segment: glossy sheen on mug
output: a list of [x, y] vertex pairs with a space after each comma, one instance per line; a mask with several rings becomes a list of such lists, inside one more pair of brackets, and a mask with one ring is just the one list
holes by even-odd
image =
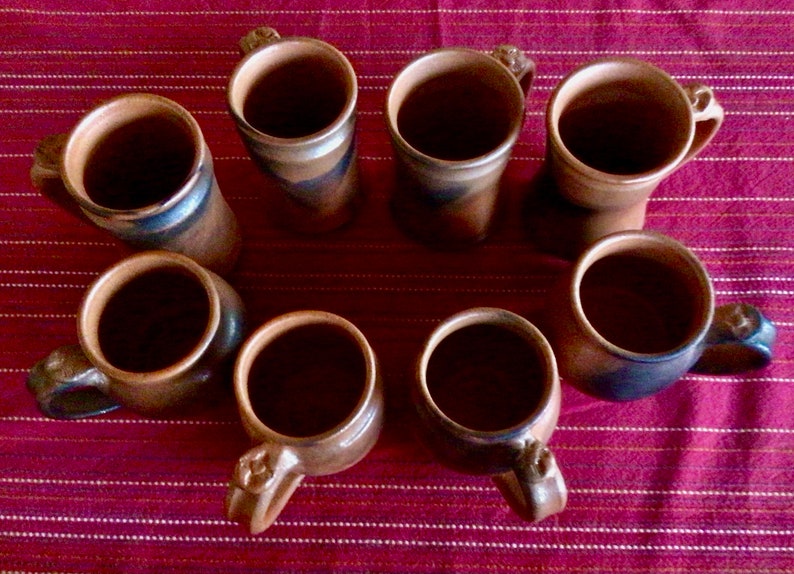
[[387, 95], [386, 120], [396, 157], [398, 179], [392, 203], [395, 218], [407, 233], [425, 242], [439, 246], [457, 246], [479, 241], [487, 235], [497, 203], [500, 179], [523, 124], [525, 92], [529, 89], [534, 75], [534, 64], [515, 47], [502, 45], [490, 55], [463, 48], [444, 48], [427, 53], [407, 65], [394, 79]]
[[80, 345], [58, 349], [31, 370], [28, 386], [36, 395], [44, 413], [56, 418], [79, 418], [105, 412], [120, 405], [150, 416], [163, 416], [208, 394], [230, 373], [233, 356], [242, 342], [244, 326], [244, 307], [237, 293], [223, 279], [184, 256], [166, 251], [147, 251], [123, 260], [103, 273], [88, 290], [79, 309], [77, 329]]
[[241, 242], [236, 218], [221, 194], [214, 173], [212, 158], [197, 122], [184, 108], [169, 99], [151, 94], [127, 94], [109, 100], [82, 118], [69, 135], [45, 138], [39, 146], [31, 176], [35, 186], [68, 209], [78, 212], [96, 225], [139, 249], [164, 249], [184, 254], [211, 270], [221, 273], [229, 272], [238, 258]]
[[252, 534], [262, 532], [274, 522], [305, 475], [318, 476], [339, 472], [357, 463], [371, 450], [378, 438], [383, 420], [383, 391], [375, 355], [364, 336], [355, 326], [339, 316], [319, 311], [297, 311], [276, 318], [262, 326], [248, 339], [240, 353], [235, 368], [235, 392], [243, 426], [256, 446], [241, 457], [233, 474], [226, 500], [227, 517], [246, 526]]
[[357, 98], [357, 81], [354, 70], [345, 56], [334, 47], [317, 39], [301, 37], [281, 37], [271, 28], [259, 28], [242, 39], [241, 45], [247, 53], [232, 74], [227, 92], [228, 106], [242, 140], [258, 167], [275, 181], [281, 190], [278, 218], [288, 227], [302, 232], [323, 232], [347, 223], [354, 215], [359, 195], [358, 171], [355, 147], [355, 114]]
[[[711, 282], [702, 264], [693, 253], [680, 243], [662, 234], [646, 231], [629, 231], [606, 236], [582, 254], [572, 270], [552, 291], [549, 303], [548, 332], [563, 378], [581, 390], [599, 398], [618, 401], [631, 400], [651, 395], [669, 386], [706, 357], [711, 365], [710, 370], [738, 372], [762, 366], [769, 362], [776, 331], [770, 322], [752, 307], [743, 304], [720, 307], [719, 321], [715, 321], [714, 296]], [[744, 328], [734, 329], [730, 325], [736, 321]]]
[[567, 500], [567, 489], [553, 456], [546, 445], [555, 427], [560, 409], [561, 392], [554, 355], [550, 346], [539, 330], [523, 318], [502, 309], [474, 308], [457, 314], [444, 321], [429, 337], [419, 358], [413, 395], [418, 418], [417, 430], [422, 441], [442, 464], [461, 472], [490, 475], [514, 511], [524, 519], [534, 521], [563, 510]]

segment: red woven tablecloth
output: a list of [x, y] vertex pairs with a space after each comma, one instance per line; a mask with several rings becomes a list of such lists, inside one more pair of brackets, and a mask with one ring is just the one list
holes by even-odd
[[[0, 9], [0, 559], [0, 570], [19, 572], [324, 572], [615, 572], [780, 573], [794, 571], [794, 339], [794, 198], [794, 9], [784, 0], [559, 1], [381, 2], [302, 0], [264, 2], [88, 1], [68, 7], [52, 0], [7, 0]], [[543, 110], [553, 87], [572, 68], [598, 56], [634, 55], [662, 67], [683, 83], [699, 79], [712, 86], [727, 115], [720, 133], [699, 157], [660, 185], [649, 205], [647, 227], [672, 235], [694, 249], [713, 277], [719, 303], [740, 300], [761, 306], [780, 329], [775, 362], [748, 376], [719, 377], [690, 375], [657, 396], [627, 404], [600, 403], [563, 384], [562, 414], [551, 444], [571, 490], [567, 511], [534, 526], [513, 516], [490, 480], [447, 471], [420, 447], [409, 428], [407, 388], [416, 354], [437, 321], [477, 304], [501, 307], [529, 316], [543, 305], [547, 288], [566, 263], [542, 254], [528, 239], [521, 213], [521, 201], [544, 156]], [[67, 131], [94, 104], [131, 90], [153, 92], [174, 99], [196, 116], [212, 150], [221, 189], [241, 221], [245, 252], [230, 279], [248, 305], [253, 326], [285, 311], [312, 308], [340, 313], [361, 327], [380, 357], [388, 393], [388, 421], [378, 445], [361, 464], [336, 476], [306, 479], [271, 530], [254, 537], [223, 517], [223, 499], [236, 458], [249, 446], [231, 399], [195, 417], [152, 421], [123, 410], [84, 422], [56, 422], [41, 416], [25, 387], [27, 369], [55, 346], [75, 342], [75, 314], [86, 287], [102, 270], [131, 252], [121, 243], [58, 209], [32, 189], [28, 175], [36, 142], [47, 134]], [[395, 73], [417, 54], [441, 46], [462, 45], [485, 51], [504, 41], [521, 46], [538, 64], [538, 77], [529, 98], [526, 124], [507, 170], [505, 208], [489, 240], [470, 251], [440, 254], [403, 237], [387, 209], [395, 170], [382, 112], [387, 87]], [[266, 217], [260, 176], [246, 154], [226, 110], [225, 87], [238, 57], [237, 41], [247, 30], [267, 23], [286, 35], [314, 36], [334, 44], [349, 57], [359, 77], [358, 147], [367, 204], [352, 226], [318, 238], [280, 232]]]

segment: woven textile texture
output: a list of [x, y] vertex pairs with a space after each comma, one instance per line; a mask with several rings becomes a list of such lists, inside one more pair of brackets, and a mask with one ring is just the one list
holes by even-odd
[[[503, 0], [365, 2], [330, 0], [123, 1], [89, 0], [72, 6], [51, 0], [7, 0], [0, 8], [0, 516], [0, 570], [15, 572], [347, 572], [772, 573], [794, 572], [794, 218], [794, 9], [784, 0], [648, 0], [507, 2]], [[560, 423], [550, 442], [571, 492], [565, 512], [533, 525], [514, 516], [489, 478], [459, 474], [438, 464], [414, 437], [408, 391], [415, 359], [436, 323], [473, 305], [501, 307], [529, 317], [543, 308], [548, 289], [569, 263], [542, 252], [530, 239], [521, 206], [545, 156], [544, 109], [554, 86], [577, 65], [607, 55], [635, 56], [663, 68], [679, 82], [701, 81], [712, 87], [726, 114], [722, 129], [701, 155], [661, 183], [649, 203], [646, 227], [673, 236], [695, 251], [712, 277], [718, 304], [741, 300], [761, 307], [779, 328], [775, 359], [767, 368], [741, 376], [689, 375], [655, 396], [622, 405], [596, 400], [564, 383]], [[256, 537], [223, 517], [223, 499], [237, 458], [250, 446], [231, 396], [196, 414], [153, 420], [122, 410], [79, 422], [55, 421], [42, 416], [24, 385], [29, 367], [57, 346], [76, 342], [75, 317], [85, 289], [103, 270], [132, 252], [128, 247], [49, 202], [30, 185], [29, 173], [36, 143], [49, 134], [67, 132], [84, 113], [103, 100], [126, 92], [152, 92], [175, 100], [195, 115], [213, 155], [220, 188], [240, 221], [245, 247], [230, 280], [247, 304], [252, 327], [289, 310], [318, 309], [339, 313], [363, 330], [379, 357], [387, 390], [387, 420], [379, 442], [361, 463], [337, 475], [305, 478], [273, 527]], [[502, 42], [516, 44], [537, 62], [537, 78], [527, 100], [527, 118], [503, 179], [504, 200], [490, 237], [471, 250], [435, 251], [404, 236], [388, 209], [395, 179], [393, 155], [383, 115], [386, 91], [394, 75], [413, 58], [435, 47], [460, 45], [487, 52]], [[349, 57], [359, 81], [357, 143], [365, 202], [357, 218], [345, 228], [316, 237], [284, 232], [269, 218], [262, 179], [235, 131], [224, 100], [227, 81], [239, 57], [237, 42], [246, 32], [265, 24], [285, 35], [311, 36], [330, 42]]]

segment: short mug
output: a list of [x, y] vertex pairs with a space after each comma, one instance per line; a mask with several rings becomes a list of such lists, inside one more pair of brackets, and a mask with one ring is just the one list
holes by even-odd
[[396, 223], [409, 235], [430, 245], [442, 248], [464, 246], [478, 242], [487, 236], [497, 207], [500, 180], [524, 123], [526, 95], [534, 78], [535, 64], [514, 46], [502, 44], [490, 54], [464, 48], [443, 48], [426, 53], [407, 65], [394, 79], [387, 94], [385, 116], [396, 159], [397, 180], [391, 204]]
[[704, 266], [688, 248], [670, 237], [652, 231], [625, 231], [602, 238], [583, 253], [571, 270], [550, 293], [545, 330], [554, 349], [562, 378], [592, 396], [613, 401], [627, 401], [649, 396], [666, 388], [690, 370], [713, 373], [741, 372], [766, 365], [771, 360], [776, 328], [756, 307], [745, 304], [728, 304], [715, 310], [713, 287]]
[[441, 463], [455, 470], [469, 474], [490, 475], [513, 510], [526, 521], [537, 521], [563, 510], [567, 501], [567, 488], [553, 455], [546, 445], [556, 425], [560, 410], [561, 390], [554, 354], [546, 338], [531, 322], [509, 311], [495, 308], [473, 308], [454, 315], [440, 324], [429, 337], [418, 360], [413, 396], [418, 419], [417, 429], [421, 440]]
[[151, 416], [165, 416], [194, 403], [205, 402], [217, 395], [230, 373], [235, 354], [244, 337], [245, 313], [241, 298], [226, 281], [183, 255], [165, 251], [145, 251], [124, 259], [105, 271], [86, 292], [78, 313], [77, 328], [79, 344], [61, 347], [36, 364], [29, 373], [28, 387], [34, 393], [43, 412], [52, 418], [73, 419], [102, 414], [123, 405], [136, 412]]
[[310, 310], [292, 312], [278, 317], [261, 326], [243, 345], [235, 365], [234, 386], [241, 420], [246, 431], [256, 445], [239, 459], [230, 483], [226, 500], [227, 517], [244, 525], [254, 534], [264, 531], [274, 522], [305, 475], [318, 476], [340, 472], [360, 461], [376, 443], [383, 421], [384, 399], [376, 356], [363, 334], [347, 320], [331, 313]]
[[273, 218], [280, 224], [298, 232], [315, 233], [329, 231], [351, 221], [361, 200], [355, 142], [357, 79], [349, 60], [336, 48], [318, 39], [303, 37], [282, 37], [272, 28], [256, 28], [241, 40], [240, 46], [245, 55], [232, 73], [227, 90], [228, 107], [238, 132], [252, 159], [277, 187]]
[[541, 226], [547, 247], [575, 258], [586, 247], [601, 237], [614, 232], [643, 228], [648, 198], [661, 181], [690, 160], [708, 144], [722, 125], [724, 112], [710, 88], [702, 83], [693, 83], [682, 86], [664, 71], [647, 62], [630, 58], [606, 58], [587, 63], [567, 75], [555, 88], [546, 107], [546, 162], [543, 168], [549, 175], [545, 191], [553, 196], [548, 200], [548, 212], [537, 213], [531, 224]]
[[188, 111], [172, 100], [152, 94], [135, 93], [118, 96], [102, 104], [83, 117], [70, 133], [50, 136], [42, 140], [37, 148], [31, 176], [34, 186], [55, 202], [138, 249], [146, 250], [163, 249], [184, 254], [213, 271], [224, 275], [232, 269], [240, 253], [241, 241], [237, 219], [221, 193], [215, 176], [212, 157], [197, 122]]

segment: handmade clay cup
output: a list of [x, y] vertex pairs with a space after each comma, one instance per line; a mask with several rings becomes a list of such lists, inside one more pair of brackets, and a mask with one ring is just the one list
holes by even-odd
[[[567, 211], [556, 221], [562, 235], [559, 242], [572, 245], [566, 249], [576, 254], [599, 238], [614, 232], [643, 228], [648, 198], [661, 181], [690, 160], [708, 144], [722, 124], [724, 113], [709, 87], [699, 83], [680, 85], [664, 71], [646, 62], [628, 58], [609, 58], [594, 61], [576, 69], [563, 79], [553, 92], [546, 109], [546, 168], [554, 185], [554, 191], [575, 208]], [[555, 217], [544, 214], [540, 216], [554, 226]]]
[[584, 252], [570, 271], [551, 292], [545, 329], [556, 355], [563, 379], [590, 395], [607, 400], [624, 401], [645, 397], [665, 389], [690, 370], [714, 373], [734, 373], [764, 366], [771, 360], [776, 328], [755, 308], [746, 304], [729, 304], [715, 309], [712, 284], [703, 265], [690, 250], [670, 237], [650, 231], [629, 231], [613, 234], [601, 239]]
[[42, 193], [63, 207], [139, 249], [146, 250], [163, 249], [184, 254], [217, 273], [223, 274], [231, 270], [239, 255], [241, 240], [236, 218], [221, 194], [214, 172], [212, 157], [196, 120], [179, 104], [158, 95], [137, 93], [123, 95], [109, 100], [84, 116], [70, 133], [46, 137], [39, 143], [31, 173], [32, 182]]
[[439, 325], [429, 337], [418, 360], [413, 394], [418, 420], [419, 437], [441, 463], [458, 471], [471, 474], [490, 475], [513, 510], [525, 520], [536, 521], [563, 510], [567, 500], [567, 489], [554, 457], [546, 445], [556, 425], [560, 409], [561, 393], [555, 358], [551, 347], [541, 332], [527, 320], [506, 310], [491, 308], [474, 308], [452, 316]]
[[183, 255], [165, 251], [147, 251], [126, 258], [104, 272], [85, 293], [78, 315], [77, 328], [79, 344], [59, 348], [33, 367], [28, 377], [28, 387], [36, 396], [41, 410], [52, 418], [73, 419], [102, 414], [123, 405], [134, 411], [151, 416], [164, 416], [195, 402], [218, 396], [230, 374], [234, 355], [242, 342], [244, 326], [244, 308], [239, 296], [223, 279]]
[[385, 115], [396, 159], [397, 181], [392, 200], [392, 209], [396, 222], [410, 236], [440, 248], [465, 246], [479, 241], [487, 236], [497, 205], [500, 180], [523, 125], [525, 114], [525, 98], [534, 77], [535, 65], [515, 46], [503, 45], [495, 49], [490, 55], [464, 48], [444, 48], [426, 53], [409, 64], [394, 78], [387, 95]]
[[375, 354], [363, 334], [348, 321], [334, 314], [318, 311], [297, 311], [280, 316], [263, 325], [244, 344], [235, 365], [234, 384], [240, 416], [245, 430], [256, 445], [239, 459], [230, 483], [226, 500], [226, 512], [229, 519], [245, 525], [252, 534], [262, 532], [274, 522], [304, 477], [326, 475], [339, 472], [359, 462], [376, 443], [383, 421], [384, 397]]
[[329, 231], [350, 221], [355, 214], [360, 198], [355, 143], [357, 80], [351, 64], [338, 49], [318, 39], [302, 37], [281, 37], [273, 28], [257, 28], [239, 42], [244, 56], [232, 73], [227, 92], [228, 106], [240, 136], [252, 159], [280, 191], [275, 195], [273, 218], [292, 230], [309, 233]]

